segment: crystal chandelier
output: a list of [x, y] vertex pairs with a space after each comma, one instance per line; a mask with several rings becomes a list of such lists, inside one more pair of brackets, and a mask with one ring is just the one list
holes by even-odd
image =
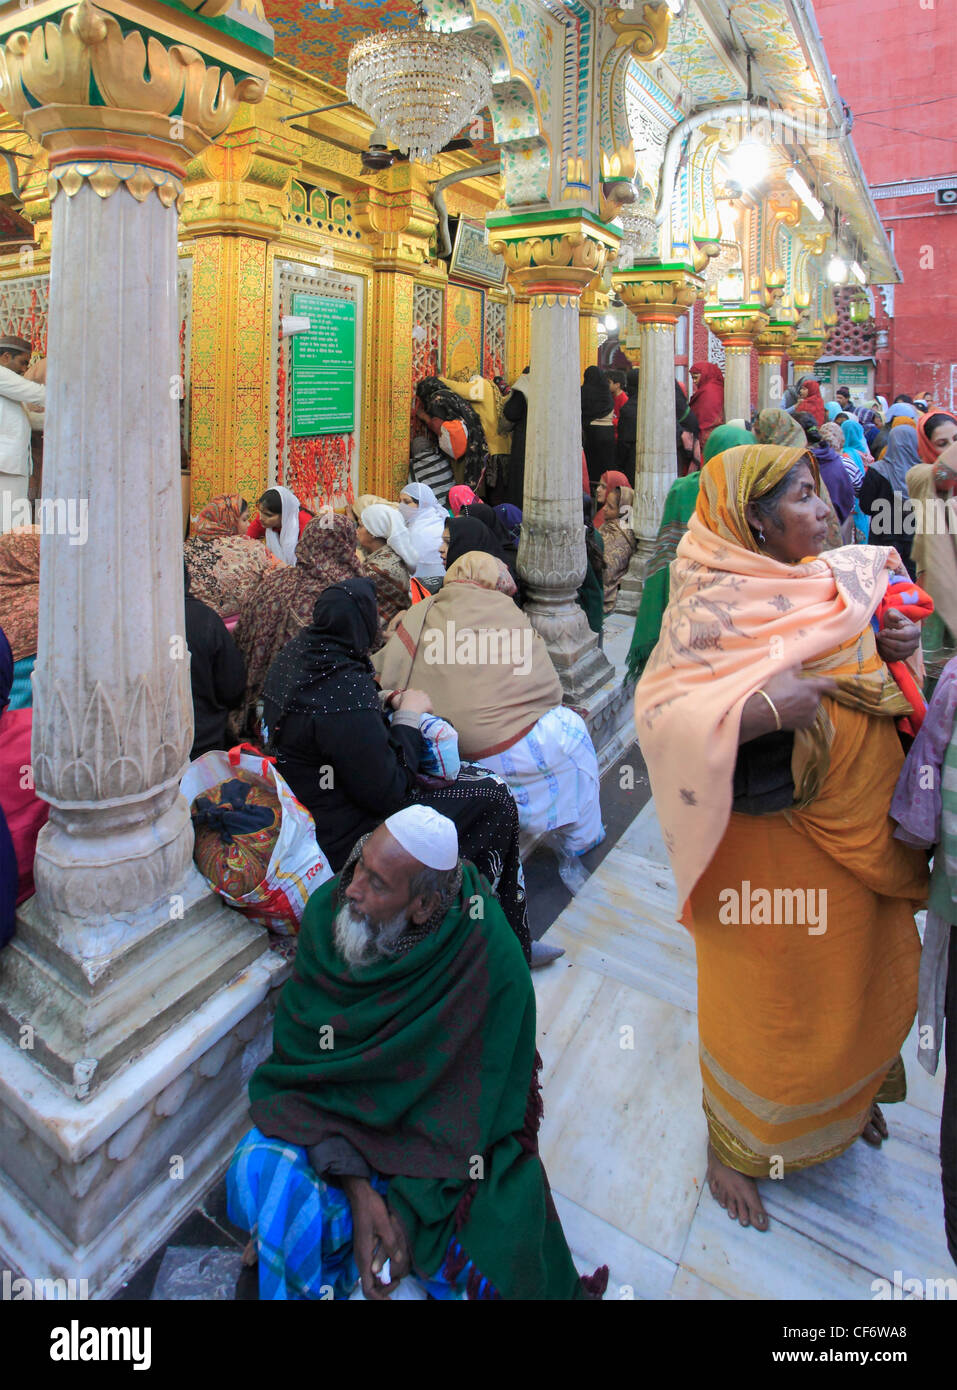
[[623, 228], [622, 249], [630, 248], [634, 259], [652, 255], [657, 250], [658, 228], [654, 218], [643, 214], [621, 214], [620, 219]]
[[362, 38], [352, 47], [347, 64], [346, 93], [352, 103], [369, 115], [395, 145], [411, 159], [428, 163], [480, 109], [489, 103], [492, 93], [492, 71], [484, 50], [476, 40], [464, 34], [434, 31], [426, 28], [421, 10], [417, 24], [409, 29], [375, 33]]

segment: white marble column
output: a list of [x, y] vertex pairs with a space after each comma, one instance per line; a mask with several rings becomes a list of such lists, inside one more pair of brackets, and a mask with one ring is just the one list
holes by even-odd
[[523, 521], [518, 557], [518, 569], [527, 586], [525, 612], [546, 643], [562, 683], [566, 702], [580, 704], [610, 677], [613, 668], [601, 652], [575, 595], [585, 576], [586, 563], [582, 501], [582, 433], [580, 400], [578, 295], [533, 295], [530, 312], [530, 366], [531, 386], [527, 421]]
[[751, 415], [751, 367], [752, 345], [749, 340], [747, 344], [725, 343], [724, 396], [725, 420], [740, 419], [749, 420]]
[[783, 396], [780, 355], [772, 356], [759, 352], [758, 363], [758, 411], [770, 408], [780, 408]]
[[677, 476], [675, 396], [675, 326], [700, 294], [704, 282], [689, 268], [660, 266], [619, 271], [613, 276], [616, 289], [637, 322], [640, 350], [634, 512], [637, 549], [619, 590], [616, 613], [637, 613], [648, 559], [653, 552], [667, 495]]
[[641, 592], [634, 589], [633, 570], [643, 577], [645, 565], [654, 548], [667, 494], [677, 475], [675, 392], [675, 322], [639, 321], [642, 366], [640, 371], [637, 418], [637, 445], [635, 479], [635, 532], [638, 548], [627, 577], [630, 582], [619, 601], [621, 609], [623, 597], [627, 605], [622, 611], [637, 611], [637, 602]]
[[84, 956], [114, 949], [119, 916], [124, 936], [153, 924], [157, 902], [167, 917], [169, 897], [180, 890], [193, 848], [189, 813], [177, 787], [192, 744], [192, 706], [184, 628], [177, 402], [170, 386], [179, 370], [176, 346], [177, 211], [152, 196], [140, 204], [123, 189], [104, 199], [86, 181], [73, 197], [57, 196], [53, 209], [45, 491], [85, 517], [83, 544], [57, 534], [42, 538], [39, 660], [34, 678], [33, 757], [37, 791], [51, 806], [50, 819], [39, 836], [35, 872], [38, 908], [65, 943], [71, 938]]

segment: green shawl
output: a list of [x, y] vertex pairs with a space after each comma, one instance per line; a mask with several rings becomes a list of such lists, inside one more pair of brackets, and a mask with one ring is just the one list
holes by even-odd
[[676, 480], [669, 488], [654, 549], [648, 560], [631, 645], [627, 659], [627, 679], [637, 680], [658, 641], [663, 616], [669, 600], [670, 588], [670, 564], [674, 559], [678, 543], [686, 530], [697, 503], [700, 473], [696, 471]]
[[[677, 547], [696, 508], [699, 484], [699, 472], [694, 472], [676, 480], [669, 489], [654, 549], [647, 563], [631, 646], [626, 660], [627, 680], [637, 681], [658, 641], [663, 617], [670, 595], [670, 564], [675, 558]], [[704, 448], [704, 462], [727, 449], [755, 442], [754, 436], [748, 431], [733, 425], [721, 425], [711, 431]]]
[[[275, 1018], [273, 1054], [253, 1075], [249, 1088], [253, 1121], [263, 1133], [307, 1148], [334, 1134], [346, 1137], [376, 1171], [390, 1178], [388, 1206], [404, 1223], [415, 1271], [427, 1278], [442, 1269], [452, 1239], [492, 1284], [503, 1298], [568, 1300], [590, 1296], [576, 1273], [537, 1150], [536, 1133], [541, 1111], [537, 1080], [535, 993], [519, 943], [476, 869], [466, 862], [461, 891], [438, 927], [401, 957], [358, 968], [347, 966], [334, 946], [333, 922], [340, 903], [338, 876], [315, 891], [304, 913], [293, 975], [282, 991]], [[321, 1047], [322, 1029], [331, 1028], [332, 1047]]]

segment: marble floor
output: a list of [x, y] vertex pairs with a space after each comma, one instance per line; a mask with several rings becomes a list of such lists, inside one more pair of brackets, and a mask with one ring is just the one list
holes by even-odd
[[772, 1226], [767, 1234], [743, 1229], [716, 1204], [704, 1184], [706, 1135], [697, 1058], [695, 957], [691, 937], [674, 921], [674, 884], [650, 801], [544, 937], [566, 949], [566, 956], [535, 975], [545, 1107], [541, 1147], [559, 1210], [580, 1269], [610, 1265], [609, 1299], [873, 1299], [876, 1279], [957, 1279], [944, 1242], [938, 1151], [943, 1072], [931, 1079], [918, 1064], [913, 1033], [903, 1051], [908, 1079], [908, 1100], [886, 1109], [891, 1138], [877, 1151], [859, 1141], [839, 1159], [761, 1188]]

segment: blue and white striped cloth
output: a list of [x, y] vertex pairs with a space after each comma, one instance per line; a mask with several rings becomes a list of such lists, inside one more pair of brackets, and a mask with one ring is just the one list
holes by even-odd
[[[360, 1280], [352, 1249], [352, 1219], [349, 1201], [343, 1190], [321, 1180], [311, 1167], [305, 1148], [267, 1137], [253, 1127], [238, 1144], [227, 1177], [228, 1217], [238, 1227], [255, 1233], [258, 1248], [260, 1300], [348, 1300]], [[428, 1296], [443, 1301], [464, 1299], [472, 1265], [470, 1261], [452, 1283], [438, 1275], [419, 1282]], [[383, 1197], [388, 1193], [388, 1181], [375, 1173], [370, 1182]]]

